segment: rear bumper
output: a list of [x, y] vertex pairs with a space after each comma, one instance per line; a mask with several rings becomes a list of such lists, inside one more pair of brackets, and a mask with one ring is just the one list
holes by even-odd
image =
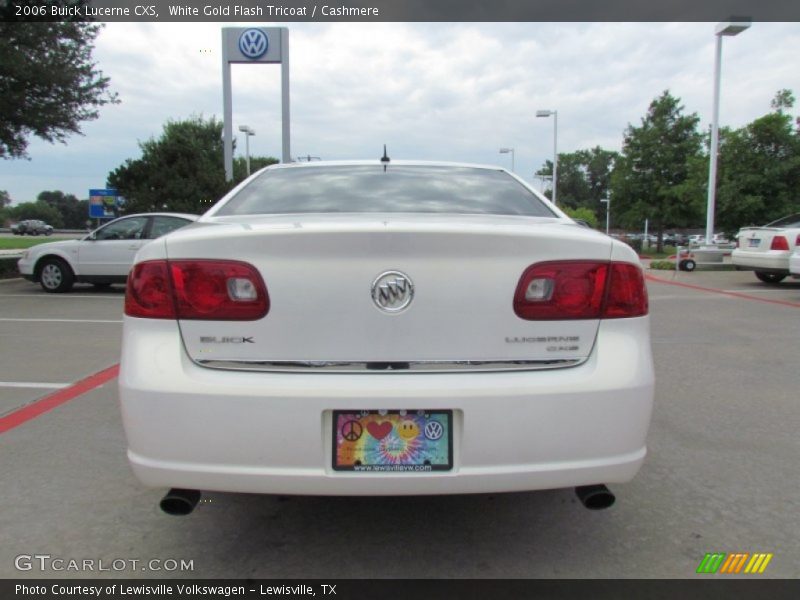
[[790, 256], [789, 263], [789, 270], [791, 275], [796, 278], [800, 278], [800, 252], [795, 252]]
[[777, 251], [753, 252], [736, 248], [731, 255], [731, 261], [737, 270], [753, 270], [783, 274], [789, 275], [789, 251]]
[[[242, 492], [317, 495], [386, 495], [472, 493], [532, 490], [629, 481], [640, 468], [646, 453], [645, 440], [652, 412], [653, 378], [648, 318], [603, 321], [590, 360], [577, 367], [549, 371], [490, 373], [428, 373], [322, 374], [228, 372], [202, 368], [190, 361], [183, 350], [175, 322], [125, 318], [122, 364], [119, 379], [122, 413], [129, 446], [128, 457], [135, 474], [145, 485]], [[454, 470], [429, 473], [339, 473], [332, 469], [332, 410], [337, 409], [451, 409], [454, 416]]]

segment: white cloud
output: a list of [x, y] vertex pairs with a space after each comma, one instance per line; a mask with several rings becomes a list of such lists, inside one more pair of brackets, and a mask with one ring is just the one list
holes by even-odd
[[[710, 120], [714, 40], [712, 23], [501, 23], [495, 24], [289, 23], [290, 33], [293, 155], [310, 154], [328, 159], [378, 157], [386, 142], [393, 157], [453, 160], [510, 165], [510, 157], [497, 154], [501, 146], [515, 147], [517, 172], [528, 178], [552, 153], [553, 119], [536, 119], [536, 109], [559, 110], [559, 150], [566, 152], [597, 145], [619, 150], [626, 125], [640, 121], [652, 99], [666, 89], [680, 97], [687, 111], [699, 113], [704, 128]], [[108, 23], [98, 39], [95, 58], [123, 102], [103, 109], [100, 120], [84, 124], [84, 136], [72, 136], [66, 146], [33, 141], [30, 147], [31, 161], [0, 161], [0, 189], [7, 189], [17, 201], [30, 200], [43, 189], [59, 189], [84, 197], [89, 187], [102, 186], [109, 171], [139, 154], [137, 142], [159, 134], [165, 121], [197, 114], [222, 116], [220, 24]], [[800, 95], [800, 76], [795, 63], [800, 51], [800, 23], [756, 23], [740, 37], [724, 39], [721, 122], [736, 128], [766, 113], [775, 91], [786, 86]], [[258, 135], [250, 140], [252, 154], [280, 156], [280, 67], [237, 66], [233, 68], [234, 126], [245, 123], [255, 128]]]

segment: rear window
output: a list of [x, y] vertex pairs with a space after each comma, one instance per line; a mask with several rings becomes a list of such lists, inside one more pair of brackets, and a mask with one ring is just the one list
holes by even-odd
[[251, 182], [216, 212], [215, 216], [261, 214], [312, 213], [433, 213], [515, 215], [546, 217], [556, 216], [543, 202], [511, 176], [502, 171], [467, 167], [407, 166], [389, 164], [384, 171], [384, 165], [334, 166], [267, 170]]
[[765, 227], [774, 227], [791, 228], [795, 228], [800, 227], [800, 213], [790, 215], [777, 220], [767, 224]]

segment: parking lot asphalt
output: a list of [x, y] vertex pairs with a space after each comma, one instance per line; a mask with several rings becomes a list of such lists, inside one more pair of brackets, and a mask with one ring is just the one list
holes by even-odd
[[[0, 577], [341, 577], [625, 577], [692, 578], [706, 552], [763, 552], [775, 555], [764, 574], [749, 577], [799, 577], [800, 573], [797, 425], [800, 421], [797, 368], [800, 345], [800, 280], [769, 288], [748, 272], [654, 272], [649, 277], [653, 347], [657, 378], [655, 411], [649, 437], [649, 455], [639, 475], [629, 484], [611, 486], [618, 500], [610, 510], [591, 512], [581, 507], [571, 490], [450, 497], [350, 498], [285, 497], [208, 493], [192, 516], [167, 517], [156, 507], [165, 490], [142, 488], [127, 466], [114, 378], [0, 433], [2, 509], [0, 513]], [[42, 398], [68, 390], [71, 385], [118, 362], [123, 295], [121, 286], [105, 292], [78, 285], [72, 294], [49, 295], [22, 279], [0, 282], [0, 422]], [[124, 568], [96, 571], [17, 570], [16, 557], [36, 554], [65, 559], [104, 561]], [[192, 561], [192, 570], [165, 571], [170, 559]]]

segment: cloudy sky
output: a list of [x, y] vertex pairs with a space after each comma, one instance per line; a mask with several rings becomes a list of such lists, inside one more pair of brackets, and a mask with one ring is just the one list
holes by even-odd
[[[626, 125], [639, 123], [651, 100], [667, 88], [682, 100], [687, 112], [697, 112], [704, 128], [711, 122], [714, 23], [494, 23], [490, 24], [336, 23], [289, 23], [291, 63], [292, 154], [335, 159], [378, 158], [385, 142], [392, 158], [463, 161], [511, 166], [510, 155], [497, 152], [502, 146], [515, 148], [515, 171], [527, 180], [552, 155], [553, 119], [535, 118], [536, 109], [558, 109], [558, 146], [561, 153], [596, 146], [619, 150]], [[94, 56], [122, 103], [102, 109], [99, 120], [83, 124], [84, 136], [72, 136], [66, 145], [31, 141], [28, 160], [0, 160], [0, 189], [6, 189], [15, 202], [33, 200], [41, 190], [58, 189], [85, 199], [89, 188], [104, 187], [107, 174], [128, 159], [140, 156], [138, 142], [160, 134], [165, 120], [222, 114], [220, 23], [108, 23], [98, 38]], [[800, 98], [800, 23], [755, 23], [748, 31], [723, 41], [721, 124], [738, 127], [768, 112], [770, 101], [779, 88], [790, 88]], [[276, 66], [233, 65], [234, 127], [246, 123], [258, 132], [251, 142], [251, 154], [280, 157], [280, 68]]]

